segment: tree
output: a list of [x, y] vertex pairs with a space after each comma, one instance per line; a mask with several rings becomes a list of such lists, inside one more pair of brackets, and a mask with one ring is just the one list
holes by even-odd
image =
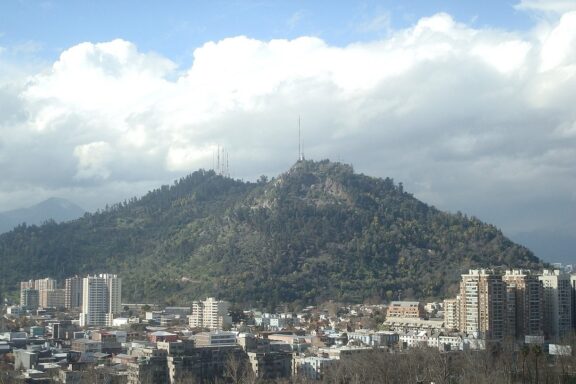
[[228, 356], [226, 360], [226, 364], [224, 370], [224, 377], [232, 383], [235, 384], [239, 384], [243, 383], [245, 384], [254, 382], [254, 376], [246, 355], [244, 353], [240, 354], [236, 354], [233, 350]]

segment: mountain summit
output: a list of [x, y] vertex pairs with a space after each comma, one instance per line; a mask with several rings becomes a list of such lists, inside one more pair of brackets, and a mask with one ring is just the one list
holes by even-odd
[[65, 199], [52, 197], [33, 206], [4, 212], [0, 212], [0, 233], [6, 232], [12, 229], [16, 226], [23, 223], [30, 225], [39, 225], [49, 220], [53, 220], [57, 222], [61, 222], [76, 219], [83, 215], [85, 211], [77, 205]]
[[496, 228], [472, 217], [442, 212], [416, 199], [391, 179], [375, 178], [355, 173], [350, 165], [326, 161], [299, 161], [289, 171], [269, 181], [262, 177], [256, 184], [223, 177], [212, 171], [201, 170], [147, 194], [69, 223], [48, 223], [39, 227], [20, 227], [0, 237], [1, 290], [15, 289], [17, 281], [47, 275], [60, 278], [79, 273], [91, 273], [103, 270], [121, 275], [124, 279], [123, 300], [128, 302], [152, 300], [169, 303], [181, 303], [209, 295], [244, 303], [272, 306], [282, 303], [301, 305], [330, 299], [354, 302], [389, 299], [454, 295], [461, 272], [474, 267], [502, 266], [536, 268], [541, 263], [530, 251], [511, 242]]

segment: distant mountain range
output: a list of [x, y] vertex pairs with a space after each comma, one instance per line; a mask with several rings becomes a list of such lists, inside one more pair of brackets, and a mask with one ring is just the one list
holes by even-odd
[[354, 302], [452, 296], [456, 295], [460, 274], [471, 267], [512, 267], [537, 268], [543, 265], [529, 250], [512, 242], [496, 228], [467, 215], [445, 213], [416, 199], [390, 178], [382, 179], [355, 173], [350, 165], [327, 161], [300, 161], [278, 177], [253, 183], [230, 179], [209, 171], [200, 170], [145, 195], [73, 221], [59, 224], [51, 222], [38, 227], [21, 226], [0, 236], [0, 293], [15, 292], [20, 280], [49, 276], [60, 279], [77, 274], [103, 272], [118, 273], [123, 279], [123, 302], [156, 302], [170, 304], [184, 304], [209, 295], [239, 303], [271, 308], [279, 304], [288, 303], [296, 307], [327, 300]]
[[85, 212], [81, 207], [65, 199], [54, 197], [41, 202], [31, 207], [2, 212], [0, 212], [0, 233], [8, 232], [18, 225], [24, 223], [28, 225], [40, 225], [49, 220], [53, 220], [57, 222], [61, 222], [76, 219], [82, 216]]

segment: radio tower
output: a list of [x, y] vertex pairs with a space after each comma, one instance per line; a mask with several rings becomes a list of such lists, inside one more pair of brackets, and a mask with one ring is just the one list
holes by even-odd
[[217, 149], [217, 166], [216, 171], [217, 169], [217, 174], [219, 174], [221, 173], [220, 166], [220, 147], [218, 144]]
[[300, 117], [299, 115], [298, 122], [298, 135], [299, 133], [298, 142], [298, 161], [304, 161], [304, 155], [302, 145], [301, 130]]

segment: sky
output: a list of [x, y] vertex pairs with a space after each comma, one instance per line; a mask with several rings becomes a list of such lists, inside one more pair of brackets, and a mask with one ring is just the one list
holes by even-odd
[[298, 120], [300, 117], [305, 158], [319, 160], [326, 158], [352, 164], [356, 171], [372, 176], [391, 177], [424, 202], [450, 212], [461, 212], [500, 227], [507, 236], [528, 246], [546, 261], [576, 262], [576, 140], [576, 0], [506, 0], [475, 2], [456, 0], [376, 1], [155, 1], [137, 0], [105, 1], [7, 0], [0, 2], [0, 211], [26, 207], [53, 196], [66, 198], [90, 211], [148, 192], [200, 168], [212, 168], [218, 147], [228, 152], [231, 177], [254, 181], [261, 175], [278, 176], [298, 160]]

